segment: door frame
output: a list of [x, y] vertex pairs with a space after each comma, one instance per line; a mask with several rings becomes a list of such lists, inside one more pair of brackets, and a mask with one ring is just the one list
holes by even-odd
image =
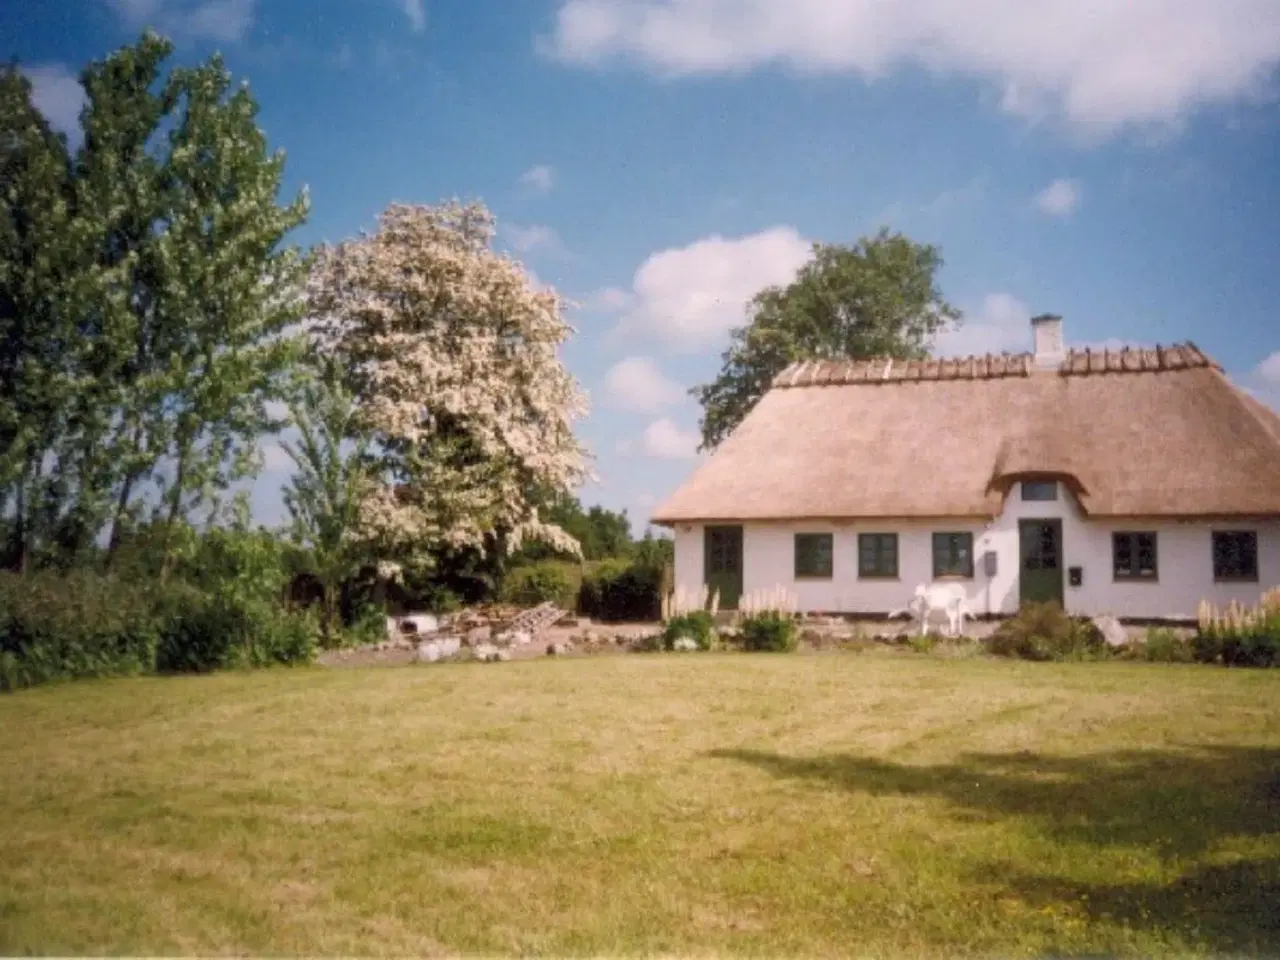
[[1063, 541], [1063, 522], [1061, 517], [1027, 517], [1018, 519], [1018, 588], [1019, 608], [1028, 601], [1025, 588], [1026, 572], [1025, 538], [1024, 529], [1029, 526], [1052, 526], [1056, 531], [1057, 568], [1056, 573], [1056, 600], [1065, 609], [1066, 570], [1065, 565], [1065, 553]]
[[737, 562], [737, 593], [731, 604], [726, 604], [722, 596], [719, 600], [718, 609], [725, 610], [737, 610], [745, 585], [745, 571], [744, 567], [745, 553], [745, 538], [743, 525], [738, 524], [710, 524], [703, 528], [703, 584], [711, 589], [711, 555], [710, 544], [713, 534], [724, 531], [735, 531]]

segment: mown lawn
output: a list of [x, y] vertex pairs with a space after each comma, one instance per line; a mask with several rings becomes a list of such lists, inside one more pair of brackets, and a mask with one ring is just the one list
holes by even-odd
[[867, 655], [705, 655], [634, 656], [363, 670], [308, 670], [75, 684], [0, 697], [0, 954], [437, 954], [441, 953], [858, 955], [1280, 953], [1280, 672], [1134, 664], [1042, 665]]

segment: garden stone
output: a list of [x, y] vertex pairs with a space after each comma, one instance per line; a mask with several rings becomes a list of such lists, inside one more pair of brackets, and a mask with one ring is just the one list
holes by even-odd
[[488, 625], [481, 625], [469, 629], [466, 635], [467, 640], [470, 645], [474, 645], [487, 642], [492, 638], [492, 627]]
[[568, 653], [573, 649], [570, 643], [553, 643], [548, 644], [546, 650], [547, 656], [553, 656], [564, 655]]
[[511, 660], [512, 656], [509, 650], [503, 649], [497, 649], [493, 662], [506, 662]]
[[532, 642], [532, 636], [528, 633], [524, 631], [513, 631], [508, 635], [510, 644], [514, 646], [521, 646], [526, 645]]
[[437, 662], [443, 658], [443, 653], [440, 645], [436, 642], [433, 641], [420, 644], [417, 649], [417, 661], [420, 662], [432, 663]]
[[691, 652], [699, 650], [698, 645], [692, 638], [684, 637], [679, 637], [674, 640], [672, 649], [677, 652]]
[[474, 649], [474, 654], [476, 659], [482, 662], [490, 662], [496, 659], [499, 649], [491, 643], [478, 644]]
[[1109, 647], [1116, 648], [1127, 646], [1129, 642], [1129, 637], [1127, 632], [1115, 616], [1107, 615], [1092, 617], [1092, 622], [1102, 634]]

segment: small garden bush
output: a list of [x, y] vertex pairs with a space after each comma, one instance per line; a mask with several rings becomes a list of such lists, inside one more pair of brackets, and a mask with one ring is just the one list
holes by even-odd
[[166, 615], [156, 656], [156, 670], [163, 673], [202, 672], [231, 668], [262, 667], [279, 664], [290, 665], [310, 662], [314, 657], [319, 637], [318, 621], [311, 612], [294, 613], [266, 602], [211, 595], [191, 591], [172, 604]]
[[1232, 604], [1224, 613], [1202, 604], [1198, 631], [1192, 642], [1195, 658], [1204, 663], [1220, 662], [1227, 666], [1254, 667], [1280, 667], [1280, 590], [1272, 590], [1265, 594], [1257, 607], [1248, 609]]
[[1147, 631], [1143, 642], [1136, 648], [1138, 657], [1149, 662], [1176, 663], [1189, 663], [1197, 659], [1191, 639], [1180, 635], [1174, 631], [1166, 628], [1154, 628]]
[[1273, 667], [1280, 666], [1280, 618], [1274, 618], [1267, 622], [1256, 625], [1252, 628], [1228, 635], [1222, 638], [1221, 661], [1228, 666], [1261, 667]]
[[581, 580], [581, 572], [578, 565], [565, 562], [547, 560], [511, 569], [503, 579], [500, 599], [507, 603], [530, 607], [550, 602], [563, 609], [571, 610], [575, 608]]
[[661, 566], [649, 562], [612, 559], [599, 562], [584, 576], [578, 599], [578, 612], [602, 622], [648, 621], [660, 618], [663, 571]]
[[709, 611], [698, 610], [671, 617], [665, 624], [662, 636], [664, 650], [672, 650], [676, 640], [683, 637], [693, 640], [701, 650], [711, 649], [715, 638], [714, 619]]
[[932, 633], [926, 633], [922, 635], [916, 634], [908, 638], [907, 643], [908, 647], [914, 652], [927, 654], [933, 651], [937, 643], [937, 637]]
[[755, 652], [789, 652], [795, 650], [798, 642], [798, 633], [796, 621], [790, 614], [776, 611], [766, 611], [751, 614], [744, 617], [740, 624], [741, 643], [744, 650]]
[[985, 641], [986, 648], [992, 655], [1036, 661], [1070, 661], [1100, 659], [1109, 655], [1109, 649], [1100, 631], [1085, 618], [1074, 618], [1068, 615], [1058, 603], [1026, 603], [1017, 614], [1002, 623]]

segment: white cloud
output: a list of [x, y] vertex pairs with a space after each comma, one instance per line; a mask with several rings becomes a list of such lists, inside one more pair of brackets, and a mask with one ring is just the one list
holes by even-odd
[[1280, 349], [1271, 354], [1260, 363], [1256, 369], [1256, 375], [1264, 384], [1280, 388]]
[[694, 351], [714, 342], [734, 327], [744, 324], [746, 303], [765, 286], [789, 283], [811, 254], [810, 244], [791, 227], [779, 227], [739, 238], [726, 239], [716, 234], [681, 248], [668, 249], [651, 255], [635, 273], [629, 307], [619, 326], [618, 333], [643, 333], [656, 338], [675, 350]]
[[204, 39], [228, 43], [240, 41], [248, 34], [254, 23], [257, 0], [107, 0], [122, 18], [133, 27], [152, 26], [162, 33], [181, 39]]
[[[1006, 352], [1015, 353], [1033, 350], [1033, 338], [1031, 324], [1031, 310], [1022, 300], [1006, 292], [998, 292], [987, 295], [978, 309], [967, 313], [963, 323], [957, 328], [948, 329], [938, 336], [931, 352], [938, 357], [960, 357]], [[1101, 351], [1106, 350], [1115, 351], [1141, 344], [1119, 337], [1112, 337], [1099, 341], [1071, 341], [1068, 328], [1064, 328], [1069, 349]]]
[[633, 295], [616, 287], [610, 287], [598, 290], [588, 295], [583, 305], [583, 309], [604, 313], [615, 313], [626, 309], [633, 301]]
[[22, 72], [32, 84], [32, 102], [54, 129], [66, 134], [73, 149], [82, 137], [79, 119], [80, 112], [86, 101], [86, 94], [76, 74], [60, 63], [23, 68]]
[[919, 212], [925, 214], [941, 214], [953, 209], [975, 203], [982, 198], [986, 188], [986, 178], [979, 175], [961, 187], [944, 190], [930, 201], [919, 208]]
[[561, 254], [565, 251], [559, 235], [553, 228], [542, 225], [521, 226], [516, 224], [503, 225], [502, 231], [510, 239], [511, 247], [521, 253], [528, 253], [540, 250]]
[[401, 0], [401, 8], [409, 20], [412, 28], [416, 32], [422, 32], [426, 25], [426, 13], [423, 0]]
[[1091, 341], [1079, 343], [1068, 343], [1069, 349], [1088, 350], [1095, 352], [1107, 351], [1114, 352], [1129, 348], [1135, 348], [1143, 346], [1137, 342], [1117, 337], [1112, 337], [1099, 341]]
[[1109, 133], [1129, 123], [1175, 123], [1200, 106], [1246, 98], [1260, 93], [1280, 59], [1280, 5], [1273, 0], [1109, 0], [1092, 3], [1062, 0], [785, 0], [561, 0], [546, 49], [567, 63], [598, 66], [626, 57], [667, 74], [733, 74], [776, 63], [807, 73], [854, 73], [872, 81], [906, 65], [973, 77], [999, 85], [1003, 110], [1032, 118], [1053, 114], [1098, 133]]
[[1229, 377], [1234, 384], [1280, 414], [1280, 350], [1276, 350], [1266, 357], [1253, 369], [1241, 376]]
[[685, 396], [685, 392], [679, 385], [662, 374], [654, 362], [646, 357], [629, 357], [619, 362], [609, 369], [604, 378], [605, 393], [611, 405], [620, 409], [636, 412], [655, 412], [663, 407], [679, 403]]
[[697, 457], [697, 448], [701, 438], [699, 432], [694, 429], [683, 429], [668, 418], [662, 418], [651, 423], [644, 432], [640, 441], [640, 449], [643, 454], [651, 458], [676, 460], [693, 459]]
[[537, 165], [524, 172], [519, 179], [520, 184], [527, 186], [539, 193], [548, 193], [554, 187], [554, 170], [548, 165]]
[[1030, 311], [1026, 304], [1009, 293], [999, 292], [986, 295], [979, 310], [967, 315], [958, 328], [948, 329], [937, 337], [933, 351], [936, 356], [954, 357], [1026, 350], [1030, 348]]
[[1043, 213], [1051, 217], [1065, 218], [1077, 209], [1082, 199], [1082, 192], [1078, 182], [1067, 179], [1056, 179], [1035, 197], [1035, 206]]

